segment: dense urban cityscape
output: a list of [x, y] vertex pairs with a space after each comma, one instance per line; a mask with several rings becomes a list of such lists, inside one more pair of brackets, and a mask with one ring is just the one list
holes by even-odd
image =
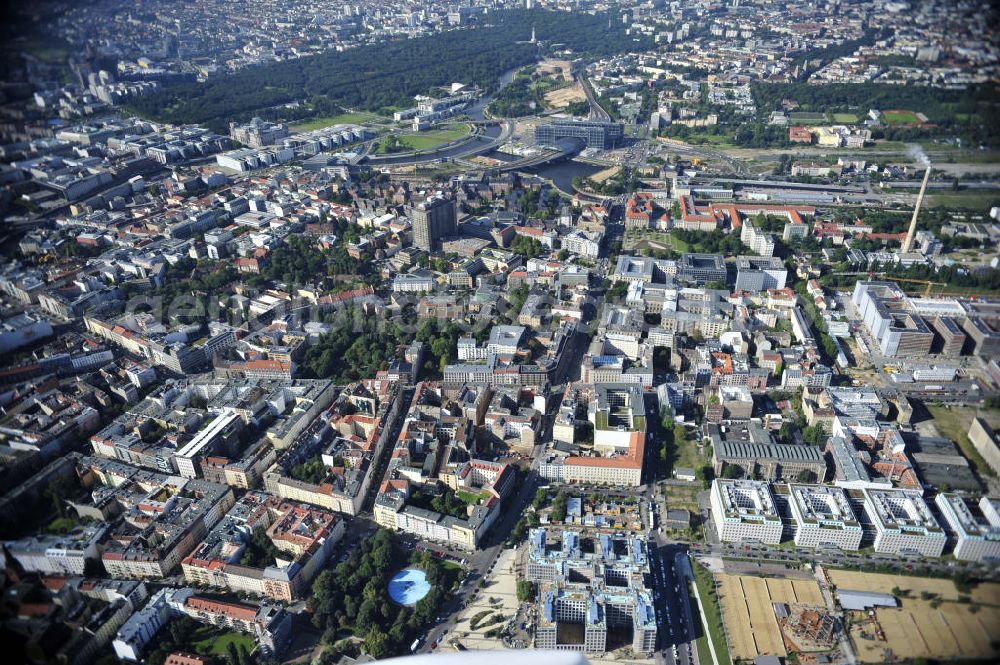
[[738, 665], [999, 662], [1000, 638], [1000, 10], [981, 0], [328, 0], [40, 0], [4, 8], [0, 82], [0, 637], [13, 663], [47, 665], [352, 665], [390, 658], [478, 663], [497, 655], [553, 664]]

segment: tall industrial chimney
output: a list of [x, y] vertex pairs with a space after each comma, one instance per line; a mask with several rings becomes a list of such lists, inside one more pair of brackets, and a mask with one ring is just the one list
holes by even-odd
[[918, 217], [924, 196], [929, 177], [931, 170], [929, 163], [926, 169], [918, 195], [915, 208], [913, 214], [907, 235], [901, 249], [901, 253], [909, 253], [913, 251]]

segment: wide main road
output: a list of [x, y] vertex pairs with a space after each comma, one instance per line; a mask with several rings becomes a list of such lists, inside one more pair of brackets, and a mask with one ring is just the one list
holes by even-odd
[[654, 584], [654, 600], [659, 636], [659, 649], [656, 654], [656, 663], [663, 665], [713, 665], [709, 663], [700, 664], [696, 642], [698, 632], [692, 612], [685, 573], [686, 565], [686, 549], [683, 545], [668, 543], [657, 533], [650, 542], [650, 569]]

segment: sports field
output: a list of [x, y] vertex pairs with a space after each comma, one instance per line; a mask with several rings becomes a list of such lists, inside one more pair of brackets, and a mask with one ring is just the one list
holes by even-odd
[[822, 606], [823, 600], [817, 583], [812, 581], [779, 579], [737, 575], [721, 574], [717, 576], [724, 620], [730, 644], [731, 654], [734, 659], [749, 660], [762, 655], [787, 656], [772, 606], [774, 602], [789, 603], [801, 603]]
[[882, 121], [888, 125], [900, 125], [919, 124], [921, 121], [914, 112], [906, 110], [887, 110], [882, 112]]
[[[852, 571], [828, 570], [826, 575], [840, 590], [860, 590], [889, 593], [894, 589], [901, 593], [899, 608], [877, 608], [874, 618], [864, 618], [852, 625], [851, 634], [860, 660], [864, 662], [885, 662], [888, 648], [896, 658], [907, 659], [922, 657], [948, 660], [962, 658], [990, 659], [1000, 657], [1000, 646], [993, 637], [1000, 631], [1000, 584], [980, 584], [967, 595], [969, 602], [958, 602], [961, 595], [951, 580], [864, 573]], [[884, 640], [876, 636], [877, 628], [883, 632]]]
[[789, 114], [790, 120], [797, 123], [823, 123], [827, 121], [827, 117], [825, 113], [803, 112], [793, 112]]

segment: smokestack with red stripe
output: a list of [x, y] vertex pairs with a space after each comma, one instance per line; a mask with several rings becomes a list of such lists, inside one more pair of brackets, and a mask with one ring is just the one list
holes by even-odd
[[901, 253], [909, 253], [913, 251], [917, 223], [918, 217], [925, 193], [926, 188], [931, 170], [929, 163], [926, 169], [918, 195], [915, 208], [913, 214], [907, 235], [901, 249]]

